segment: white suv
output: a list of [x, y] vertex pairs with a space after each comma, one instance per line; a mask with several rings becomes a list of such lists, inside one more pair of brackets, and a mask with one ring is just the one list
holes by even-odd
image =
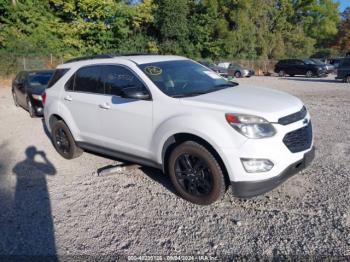
[[226, 80], [207, 68], [187, 58], [177, 56], [135, 55], [133, 56], [99, 56], [74, 59], [63, 64], [58, 67], [43, 98], [45, 102], [44, 113], [46, 125], [52, 136], [52, 140], [56, 149], [64, 158], [71, 159], [80, 155], [84, 149], [161, 169], [168, 174], [179, 195], [195, 204], [209, 204], [221, 198], [231, 183], [234, 195], [240, 197], [252, 197], [269, 191], [309, 164], [314, 156], [312, 130], [309, 113], [299, 99], [282, 92], [232, 83]]

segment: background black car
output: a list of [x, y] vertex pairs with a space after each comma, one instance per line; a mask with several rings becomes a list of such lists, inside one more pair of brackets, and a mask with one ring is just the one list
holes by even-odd
[[337, 71], [337, 75], [336, 79], [340, 79], [344, 81], [346, 83], [350, 83], [350, 58], [345, 58], [343, 59], [342, 59], [338, 67]]
[[307, 77], [317, 76], [321, 76], [326, 75], [327, 71], [325, 65], [319, 65], [317, 64], [313, 61], [309, 59], [284, 59], [286, 60], [281, 60], [276, 64], [275, 69], [274, 71], [279, 74], [280, 77], [287, 75], [293, 76], [298, 75], [304, 75]]
[[334, 66], [335, 69], [337, 69], [342, 61], [344, 59], [342, 58], [331, 58], [330, 60], [329, 58], [329, 63]]
[[318, 65], [325, 66], [326, 70], [326, 73], [329, 74], [334, 73], [335, 71], [335, 67], [329, 63], [328, 62], [326, 59], [315, 58], [311, 58], [309, 59], [313, 61]]
[[43, 105], [41, 96], [45, 89], [54, 71], [52, 70], [39, 70], [37, 71], [23, 71], [17, 74], [15, 78], [12, 83], [12, 93], [15, 105], [20, 106], [27, 110], [31, 117], [40, 116], [43, 114]]

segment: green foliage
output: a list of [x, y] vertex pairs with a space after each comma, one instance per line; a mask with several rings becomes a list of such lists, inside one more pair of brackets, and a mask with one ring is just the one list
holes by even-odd
[[161, 0], [127, 1], [123, 0], [0, 0], [0, 54], [8, 54], [14, 57], [32, 55], [46, 55], [51, 54], [68, 57], [80, 55], [110, 52], [114, 53], [151, 52], [178, 54], [196, 58], [221, 59], [235, 58], [244, 59], [273, 59], [285, 57], [302, 57], [315, 53], [315, 48], [321, 49], [329, 47], [336, 34], [338, 39], [335, 45], [339, 48], [349, 48], [349, 17], [345, 18], [340, 22], [336, 3], [330, 0]]
[[348, 7], [342, 14], [342, 19], [340, 24], [339, 25], [339, 30], [335, 40], [335, 42], [333, 46], [337, 49], [339, 53], [345, 54], [349, 52], [350, 52], [350, 7]]

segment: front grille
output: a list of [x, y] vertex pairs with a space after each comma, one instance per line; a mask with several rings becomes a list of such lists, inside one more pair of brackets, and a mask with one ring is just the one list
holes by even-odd
[[310, 121], [308, 125], [304, 127], [291, 132], [287, 133], [283, 139], [284, 144], [285, 144], [292, 153], [295, 153], [300, 152], [306, 150], [310, 148], [312, 143], [312, 125]]
[[305, 106], [303, 106], [303, 108], [299, 111], [290, 115], [283, 117], [278, 120], [278, 123], [282, 125], [287, 125], [296, 122], [306, 117], [307, 111]]

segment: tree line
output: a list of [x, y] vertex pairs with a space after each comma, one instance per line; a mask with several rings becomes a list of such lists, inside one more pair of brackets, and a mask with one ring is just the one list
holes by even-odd
[[338, 4], [331, 0], [144, 0], [140, 1], [112, 0], [0, 0], [0, 55], [22, 56], [35, 55], [40, 56], [52, 54], [64, 57], [70, 57], [82, 55], [108, 53], [152, 53], [184, 55], [190, 57], [217, 60], [221, 58], [254, 59], [277, 59], [285, 57], [304, 57], [317, 54], [322, 55], [337, 55], [350, 50], [350, 8], [340, 15], [338, 11]]

